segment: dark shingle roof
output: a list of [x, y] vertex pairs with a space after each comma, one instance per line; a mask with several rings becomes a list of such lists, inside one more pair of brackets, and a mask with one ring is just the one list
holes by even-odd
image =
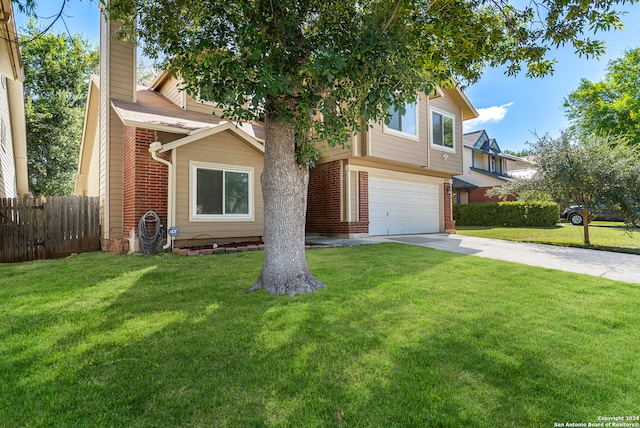
[[456, 177], [453, 177], [452, 181], [452, 188], [455, 189], [459, 189], [463, 188], [472, 189], [478, 188], [479, 187], [475, 185], [467, 182]]

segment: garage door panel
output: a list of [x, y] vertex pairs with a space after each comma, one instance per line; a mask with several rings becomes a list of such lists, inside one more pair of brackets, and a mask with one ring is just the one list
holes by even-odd
[[440, 226], [440, 211], [439, 190], [438, 186], [369, 177], [369, 235], [385, 235], [423, 233], [432, 233], [439, 232]]

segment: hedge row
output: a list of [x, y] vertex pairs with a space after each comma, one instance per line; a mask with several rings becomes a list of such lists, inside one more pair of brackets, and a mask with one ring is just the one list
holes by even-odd
[[559, 208], [556, 203], [548, 202], [499, 202], [497, 203], [459, 204], [453, 206], [453, 216], [457, 225], [464, 226], [498, 226], [517, 227], [532, 226], [537, 227], [554, 226], [559, 220]]

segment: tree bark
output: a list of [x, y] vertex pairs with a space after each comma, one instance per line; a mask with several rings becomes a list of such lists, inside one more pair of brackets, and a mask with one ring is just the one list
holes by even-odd
[[581, 214], [583, 218], [583, 240], [584, 244], [589, 245], [590, 245], [589, 226], [589, 218], [590, 212], [589, 207], [583, 207], [582, 211], [581, 209]]
[[305, 251], [305, 226], [309, 170], [297, 163], [295, 153], [295, 135], [293, 124], [282, 120], [274, 119], [267, 115], [265, 126], [266, 131], [264, 165], [261, 180], [264, 203], [264, 265], [260, 275], [255, 284], [244, 293], [264, 288], [269, 294], [288, 294], [292, 296], [298, 293], [310, 293], [327, 285], [313, 277], [308, 268]]

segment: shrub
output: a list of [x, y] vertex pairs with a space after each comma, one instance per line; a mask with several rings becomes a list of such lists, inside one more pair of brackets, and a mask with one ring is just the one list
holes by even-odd
[[453, 205], [453, 215], [457, 225], [464, 226], [496, 226], [519, 227], [529, 226], [540, 227], [553, 226], [559, 221], [559, 208], [557, 204], [552, 202], [507, 202]]

